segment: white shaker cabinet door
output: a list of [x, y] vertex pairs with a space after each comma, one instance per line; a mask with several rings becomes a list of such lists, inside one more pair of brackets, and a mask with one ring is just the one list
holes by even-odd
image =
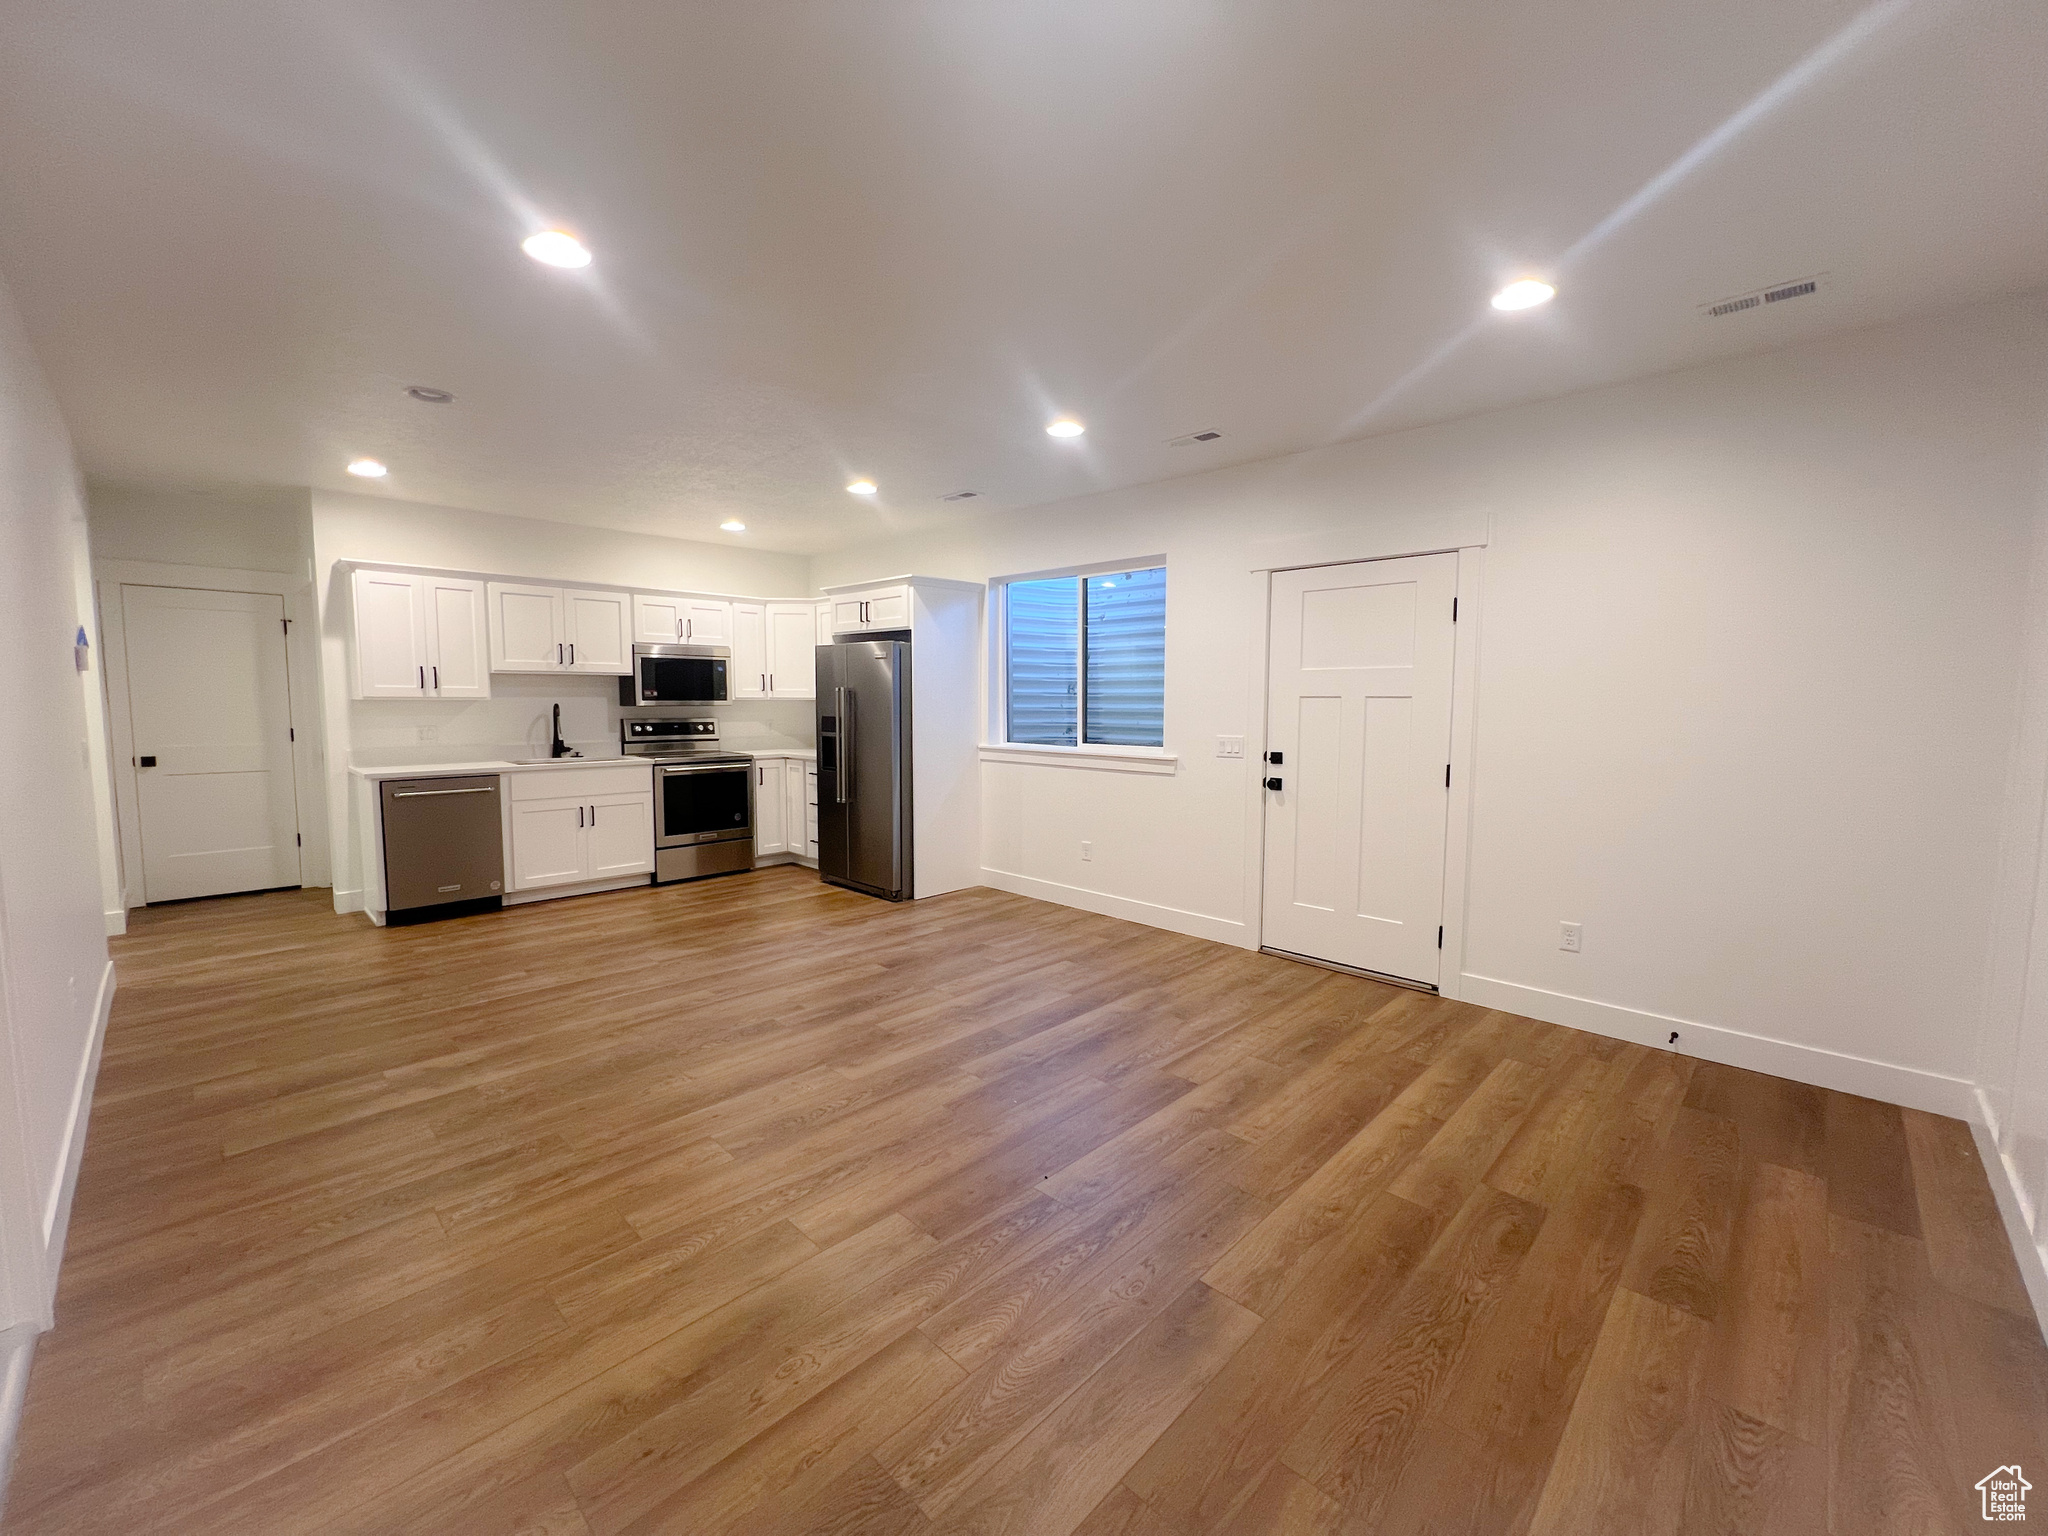
[[568, 669], [578, 672], [625, 676], [631, 673], [631, 604], [629, 594], [608, 591], [568, 589], [562, 594]]
[[488, 585], [491, 670], [498, 672], [555, 672], [566, 666], [566, 638], [564, 632], [563, 597], [561, 589], [493, 582]]
[[615, 794], [594, 797], [589, 806], [587, 878], [597, 880], [652, 872], [654, 840], [652, 800], [649, 794]]
[[770, 696], [782, 699], [808, 699], [814, 697], [816, 668], [815, 649], [816, 620], [814, 606], [806, 603], [770, 603], [766, 605], [767, 663]]
[[733, 644], [734, 605], [724, 600], [708, 598], [689, 598], [682, 601], [683, 639], [686, 643], [724, 645]]
[[485, 584], [479, 581], [445, 577], [427, 577], [423, 579], [427, 620], [427, 653], [429, 689], [436, 698], [482, 699], [491, 697]]
[[764, 698], [768, 692], [768, 637], [765, 604], [735, 603], [732, 607], [733, 630], [732, 657], [729, 672], [731, 698]]
[[587, 839], [588, 803], [578, 799], [553, 799], [512, 803], [510, 815], [512, 862], [510, 888], [517, 891], [587, 880]]
[[788, 825], [785, 798], [785, 760], [780, 758], [757, 758], [754, 763], [753, 807], [756, 857], [788, 852]]
[[352, 576], [356, 698], [423, 698], [427, 693], [426, 614], [424, 579], [413, 574], [357, 569]]
[[682, 643], [684, 636], [684, 609], [686, 600], [678, 597], [641, 594], [635, 594], [632, 600], [633, 622], [633, 638], [636, 643]]

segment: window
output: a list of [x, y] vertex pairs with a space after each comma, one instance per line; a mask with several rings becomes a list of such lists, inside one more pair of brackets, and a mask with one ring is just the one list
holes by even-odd
[[1008, 742], [1026, 745], [1069, 746], [1082, 745], [1163, 746], [1165, 568], [1152, 568], [1012, 581], [1005, 585], [1004, 636]]

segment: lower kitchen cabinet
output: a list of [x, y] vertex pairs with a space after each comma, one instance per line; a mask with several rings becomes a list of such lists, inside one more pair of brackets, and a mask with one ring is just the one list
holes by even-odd
[[754, 825], [756, 858], [790, 852], [788, 834], [789, 823], [786, 790], [786, 759], [775, 757], [757, 757], [754, 761]]
[[651, 779], [645, 766], [595, 765], [512, 777], [507, 808], [507, 884], [510, 892], [629, 878], [652, 873], [654, 835]]

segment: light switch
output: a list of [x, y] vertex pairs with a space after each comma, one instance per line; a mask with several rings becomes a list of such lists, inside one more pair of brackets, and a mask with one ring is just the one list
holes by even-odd
[[1216, 757], [1222, 759], [1242, 759], [1244, 754], [1245, 737], [1235, 735], [1225, 735], [1216, 737]]

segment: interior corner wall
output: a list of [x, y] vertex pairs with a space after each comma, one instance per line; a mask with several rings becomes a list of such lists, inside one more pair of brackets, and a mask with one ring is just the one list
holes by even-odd
[[[1675, 1027], [1686, 1050], [1952, 1113], [1966, 1113], [1974, 1076], [2032, 536], [2048, 416], [2048, 294], [2034, 293], [1374, 439], [1011, 513], [818, 557], [812, 572], [821, 585], [910, 572], [974, 580], [1166, 553], [1168, 580], [1166, 746], [1182, 755], [1173, 777], [996, 762], [983, 765], [983, 855], [991, 883], [1165, 926], [1256, 943], [1259, 846], [1249, 763], [1216, 758], [1216, 735], [1257, 734], [1249, 659], [1262, 649], [1255, 546], [1298, 534], [1422, 549], [1455, 545], [1485, 527], [1476, 669], [1457, 682], [1476, 691], [1463, 952], [1446, 957], [1459, 991], [1493, 1005], [1661, 1044]], [[1558, 948], [1564, 920], [1584, 925], [1580, 954]]]
[[[103, 921], [102, 867], [113, 828], [101, 820], [105, 771], [87, 523], [71, 443], [4, 289], [0, 287], [0, 649], [10, 658], [0, 680], [0, 870], [0, 1089], [0, 1328], [48, 1325], [71, 1188], [83, 1143], [100, 1035], [114, 986]], [[85, 630], [88, 662], [81, 671], [74, 642]]]
[[[479, 701], [352, 700], [347, 658], [349, 595], [346, 561], [407, 565], [532, 581], [780, 598], [810, 597], [810, 563], [807, 557], [403, 501], [394, 497], [314, 491], [310, 499], [315, 584], [321, 611], [323, 735], [326, 746], [326, 788], [336, 910], [353, 911], [363, 905], [347, 773], [351, 764], [495, 759], [543, 748], [550, 704], [562, 704], [565, 736], [573, 745], [617, 751], [615, 677], [493, 675], [493, 698]], [[807, 726], [810, 706], [783, 701], [725, 706], [722, 715], [737, 745], [790, 746]], [[417, 745], [421, 731], [433, 733], [431, 744]]]

